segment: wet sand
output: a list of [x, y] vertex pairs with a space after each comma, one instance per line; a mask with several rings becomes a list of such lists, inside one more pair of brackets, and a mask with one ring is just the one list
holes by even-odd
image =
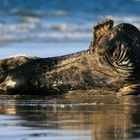
[[30, 140], [35, 138], [37, 140], [92, 140], [118, 140], [123, 139], [127, 140], [130, 139], [132, 140], [140, 138], [140, 121], [139, 119], [140, 113], [139, 109], [140, 105], [140, 97], [136, 96], [132, 96], [117, 98], [119, 97], [106, 95], [104, 96], [73, 96], [69, 96], [45, 97], [35, 96], [37, 97], [27, 96], [12, 96], [0, 95], [0, 138], [4, 140]]

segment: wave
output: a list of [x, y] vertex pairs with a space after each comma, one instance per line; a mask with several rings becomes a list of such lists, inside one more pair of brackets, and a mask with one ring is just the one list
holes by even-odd
[[[71, 41], [76, 42], [81, 42], [90, 41], [92, 37], [92, 28], [94, 24], [95, 26], [95, 19], [93, 22], [89, 21], [79, 22], [75, 22], [71, 23], [67, 22], [56, 22], [56, 20], [52, 21], [51, 22], [46, 20], [35, 17], [27, 17], [17, 22], [8, 22], [6, 23], [0, 22], [0, 42], [7, 42], [26, 41], [30, 41], [55, 42], [63, 42], [67, 41], [67, 42]], [[133, 24], [140, 29], [140, 20], [139, 16], [120, 16], [122, 17], [108, 15], [105, 17], [108, 17], [114, 19], [116, 25], [117, 24], [124, 22], [132, 23]], [[102, 19], [106, 16], [100, 16], [100, 19]]]
[[[14, 32], [16, 33], [9, 33], [11, 34], [4, 33], [0, 33], [1, 39], [0, 37], [0, 42], [13, 42], [26, 41], [41, 42], [39, 41], [44, 42], [70, 42], [68, 41], [77, 42], [84, 42], [88, 40], [89, 40], [89, 39], [91, 35], [90, 33], [81, 33], [77, 32], [69, 33], [70, 32], [66, 33], [60, 33], [54, 32], [48, 33], [44, 32], [40, 32], [34, 33], [36, 32], [30, 32], [32, 33], [29, 32], [25, 34], [26, 33], [19, 33], [21, 34]], [[22, 31], [17, 31], [20, 32]]]
[[89, 31], [92, 25], [92, 23], [79, 24], [73, 23], [74, 24], [66, 23], [52, 23], [54, 24], [50, 23], [52, 24], [45, 24], [45, 26], [42, 26], [45, 28], [49, 30], [57, 31], [70, 32], [77, 31], [81, 32], [85, 32]]
[[0, 41], [25, 41], [29, 40], [40, 41], [54, 42], [55, 41], [84, 41], [89, 39], [90, 35], [90, 28], [89, 24], [85, 24], [81, 25], [74, 24], [58, 23], [60, 24], [55, 23], [51, 24], [40, 22], [37, 20], [33, 20], [35, 19], [28, 18], [28, 21], [27, 19], [22, 22], [23, 23], [1, 24], [0, 27], [0, 37], [1, 35]]
[[115, 24], [125, 23], [129, 23], [134, 25], [135, 26], [139, 29], [140, 29], [140, 16], [129, 16], [124, 15], [120, 16], [106, 16], [114, 20], [115, 22]]
[[53, 11], [48, 11], [46, 12], [46, 16], [53, 16], [51, 17], [56, 16], [60, 17], [58, 16], [62, 17], [61, 16], [63, 17], [64, 16], [69, 16], [71, 14], [67, 11], [63, 10], [51, 10]]

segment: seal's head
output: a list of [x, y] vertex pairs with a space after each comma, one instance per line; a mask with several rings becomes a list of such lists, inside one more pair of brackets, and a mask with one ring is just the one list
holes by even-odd
[[[104, 67], [102, 68], [103, 70], [108, 69], [106, 71], [111, 68], [112, 70], [112, 74], [110, 74], [112, 78], [116, 77], [114, 81], [116, 81], [115, 85], [120, 85], [121, 90], [121, 96], [122, 94], [127, 94], [132, 93], [138, 91], [139, 93], [140, 85], [140, 77], [139, 79], [140, 71], [140, 32], [136, 27], [132, 25], [127, 23], [123, 23], [113, 27], [113, 21], [109, 19], [107, 20], [102, 22], [94, 27], [94, 38], [95, 40], [91, 43], [90, 48], [91, 52], [92, 52], [97, 55], [96, 56], [99, 61]], [[116, 75], [114, 75], [114, 71], [116, 71]]]
[[[105, 21], [104, 23], [104, 27], [100, 24], [101, 27], [96, 31], [97, 26], [94, 30], [95, 30], [94, 36], [95, 34], [95, 40], [93, 43], [93, 47], [96, 52], [97, 53], [98, 53], [100, 58], [102, 62], [106, 62], [109, 65], [116, 70], [125, 70], [140, 69], [140, 33], [138, 29], [134, 26], [130, 24], [126, 23], [123, 23], [118, 25], [114, 27], [111, 20], [107, 20], [105, 25]], [[96, 32], [101, 32], [101, 34], [97, 36]]]

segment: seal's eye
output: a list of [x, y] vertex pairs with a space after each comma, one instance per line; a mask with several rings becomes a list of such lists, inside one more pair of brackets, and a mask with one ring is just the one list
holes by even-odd
[[110, 49], [110, 54], [113, 59], [117, 59], [119, 57], [120, 53], [120, 49], [119, 45], [116, 45], [111, 48]]

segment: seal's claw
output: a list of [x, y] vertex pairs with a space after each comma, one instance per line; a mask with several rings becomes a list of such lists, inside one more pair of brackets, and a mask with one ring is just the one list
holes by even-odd
[[136, 95], [140, 94], [140, 85], [138, 84], [133, 84], [131, 85], [125, 86], [119, 89], [116, 93], [117, 96], [121, 96], [132, 95]]
[[90, 45], [90, 49], [93, 51], [95, 47], [101, 38], [111, 29], [112, 29], [114, 21], [113, 23], [113, 20], [112, 20], [108, 18], [108, 19], [103, 20], [103, 21], [98, 23], [98, 24], [93, 27], [93, 31], [94, 41], [92, 41]]
[[113, 25], [113, 20], [109, 19], [106, 19], [104, 20], [100, 23], [99, 23], [93, 27], [94, 39], [96, 41], [100, 39], [103, 35], [111, 29], [112, 29]]

